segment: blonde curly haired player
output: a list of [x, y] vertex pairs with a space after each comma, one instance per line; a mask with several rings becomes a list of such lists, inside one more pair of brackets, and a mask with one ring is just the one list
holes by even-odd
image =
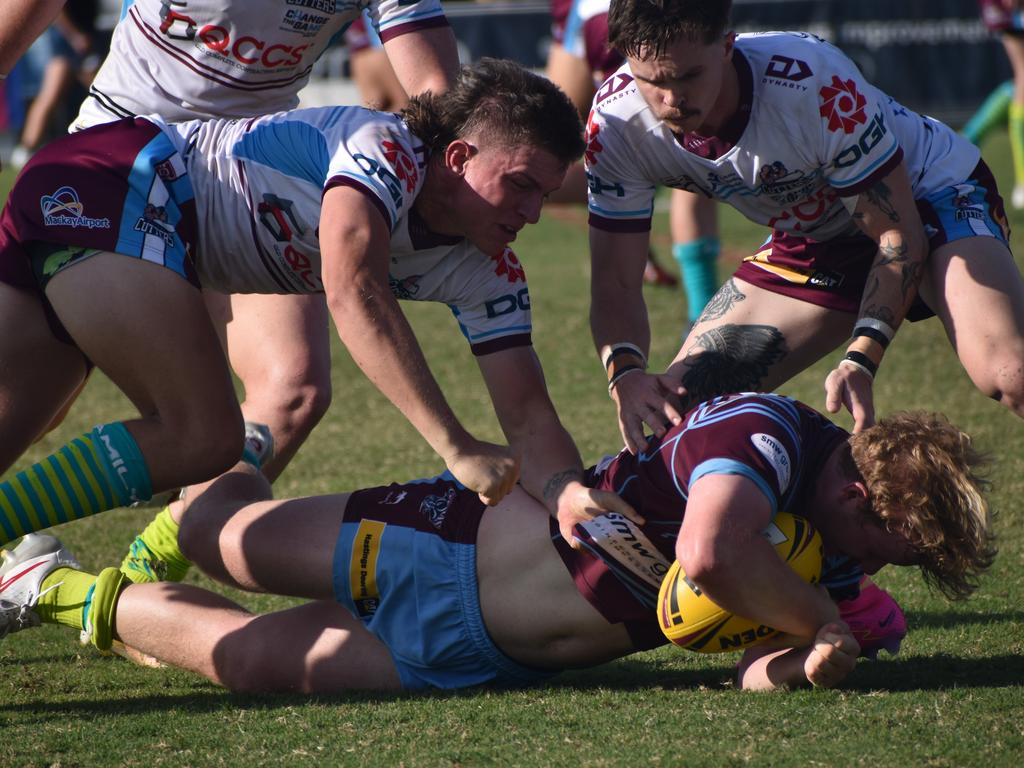
[[[490, 682], [519, 686], [546, 680], [563, 668], [590, 666], [665, 643], [655, 609], [659, 586], [671, 560], [677, 558], [695, 584], [722, 608], [789, 633], [788, 647], [745, 650], [738, 672], [742, 688], [840, 684], [856, 667], [858, 655], [897, 646], [906, 629], [898, 604], [875, 585], [860, 593], [863, 574], [889, 564], [932, 567], [932, 550], [960, 552], [945, 563], [940, 583], [962, 598], [991, 561], [992, 547], [977, 454], [966, 435], [931, 415], [911, 414], [883, 421], [856, 439], [864, 446], [875, 431], [890, 449], [871, 451], [863, 467], [849, 463], [851, 436], [821, 414], [791, 399], [769, 394], [739, 394], [701, 403], [641, 457], [623, 451], [587, 471], [587, 484], [596, 492], [618, 492], [639, 512], [634, 523], [620, 515], [555, 518], [519, 488], [491, 508], [448, 476], [330, 496], [269, 500], [269, 485], [245, 463], [187, 497], [179, 538], [182, 550], [218, 580], [238, 588], [307, 597], [311, 603], [259, 617], [210, 592], [180, 583], [136, 584], [123, 588], [113, 567], [95, 576], [76, 569], [68, 552], [52, 537], [13, 552], [1, 574], [0, 635], [49, 621], [86, 629], [101, 647], [116, 638], [162, 661], [190, 669], [234, 690], [332, 692], [348, 689], [453, 688]], [[819, 529], [824, 545], [823, 590], [808, 585], [784, 563], [762, 531], [782, 508], [799, 512]], [[922, 488], [951, 488], [911, 514], [885, 491], [913, 466]]]

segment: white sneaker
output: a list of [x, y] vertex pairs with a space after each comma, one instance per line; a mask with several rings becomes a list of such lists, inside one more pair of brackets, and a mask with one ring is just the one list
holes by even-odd
[[1017, 210], [1024, 210], [1024, 184], [1016, 184], [1013, 189], [1011, 196], [1011, 206]]
[[3, 563], [0, 567], [0, 639], [15, 632], [40, 625], [40, 618], [33, 610], [41, 596], [54, 587], [41, 591], [41, 585], [46, 576], [60, 567], [82, 568], [74, 557], [57, 538], [46, 534], [27, 534], [14, 550], [2, 550]]

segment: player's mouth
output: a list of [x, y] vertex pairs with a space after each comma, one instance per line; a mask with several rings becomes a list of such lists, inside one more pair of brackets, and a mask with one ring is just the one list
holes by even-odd
[[504, 232], [507, 238], [506, 242], [512, 243], [516, 239], [519, 228], [515, 228], [504, 224], [498, 224], [499, 228]]

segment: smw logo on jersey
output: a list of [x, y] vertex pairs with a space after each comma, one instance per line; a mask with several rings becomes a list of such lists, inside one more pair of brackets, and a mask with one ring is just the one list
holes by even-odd
[[79, 198], [77, 191], [69, 186], [63, 186], [51, 195], [45, 195], [40, 199], [40, 203], [44, 226], [69, 226], [75, 228], [82, 227], [90, 229], [97, 228], [109, 229], [111, 225], [110, 218], [91, 218], [83, 215], [84, 207]]

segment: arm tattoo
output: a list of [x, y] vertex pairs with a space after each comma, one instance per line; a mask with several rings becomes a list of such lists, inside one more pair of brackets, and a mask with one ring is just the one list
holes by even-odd
[[888, 307], [874, 304], [862, 307], [861, 316], [876, 319], [886, 323], [891, 326], [895, 327], [896, 323], [895, 313]]
[[880, 256], [876, 266], [885, 266], [896, 263], [905, 263], [908, 259], [908, 250], [907, 245], [900, 240], [895, 244], [888, 240], [879, 244], [879, 252]]
[[571, 468], [556, 473], [551, 476], [546, 483], [543, 489], [542, 494], [545, 501], [555, 501], [558, 495], [567, 483], [574, 480], [583, 481], [583, 475], [582, 470], [575, 468]]
[[881, 181], [866, 191], [867, 199], [889, 218], [891, 222], [895, 223], [900, 221], [900, 217], [896, 209], [891, 200], [891, 191], [885, 183]]
[[718, 395], [741, 391], [759, 391], [771, 367], [784, 358], [789, 351], [782, 332], [774, 326], [725, 324], [701, 334], [693, 347], [701, 347], [699, 351], [691, 347], [683, 361], [688, 366], [681, 383], [687, 388], [690, 404], [699, 402]]
[[735, 304], [746, 299], [746, 295], [738, 289], [735, 279], [731, 278], [711, 297], [698, 319], [697, 324], [718, 319], [725, 315]]

